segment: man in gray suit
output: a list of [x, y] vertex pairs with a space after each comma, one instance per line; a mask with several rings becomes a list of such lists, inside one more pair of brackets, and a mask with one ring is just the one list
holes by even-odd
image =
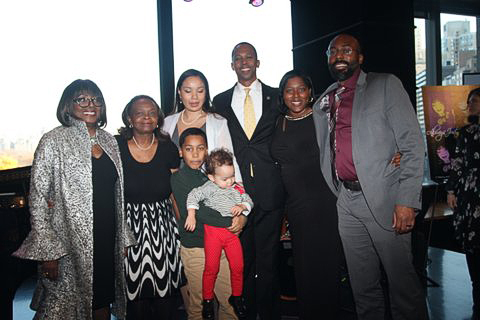
[[[415, 219], [415, 209], [420, 209], [423, 172], [424, 144], [411, 102], [399, 79], [392, 74], [364, 73], [360, 68], [364, 58], [358, 40], [349, 35], [341, 34], [330, 42], [327, 52], [330, 73], [337, 81], [324, 92], [314, 105], [314, 119], [318, 144], [320, 149], [322, 170], [327, 182], [338, 198], [339, 229], [344, 248], [359, 319], [386, 319], [390, 313], [393, 319], [428, 319], [424, 291], [412, 263], [411, 246], [411, 233]], [[387, 311], [381, 280], [382, 276], [381, 267], [385, 270], [390, 306]], [[397, 151], [402, 154], [400, 166], [396, 167], [390, 160]]]

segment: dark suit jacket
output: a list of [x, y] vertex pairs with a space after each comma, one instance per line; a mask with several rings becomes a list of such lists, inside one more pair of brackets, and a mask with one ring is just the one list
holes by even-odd
[[[262, 115], [258, 122], [250, 141], [244, 131], [231, 106], [234, 87], [224, 92], [217, 95], [213, 100], [213, 104], [215, 111], [227, 119], [234, 149], [234, 153], [240, 168], [246, 192], [251, 196], [256, 206], [258, 205], [265, 210], [272, 210], [282, 206], [284, 202], [284, 192], [278, 164], [272, 158], [270, 152], [270, 146], [275, 126], [275, 122], [279, 114], [278, 103], [278, 89], [270, 87], [262, 83], [262, 94], [263, 98], [262, 109]], [[250, 178], [250, 164], [253, 164], [254, 178]]]

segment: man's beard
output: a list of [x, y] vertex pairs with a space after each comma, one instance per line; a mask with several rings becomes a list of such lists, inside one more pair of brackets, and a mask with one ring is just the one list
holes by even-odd
[[[359, 65], [358, 63], [349, 63], [345, 61], [336, 61], [335, 63], [331, 64], [328, 65], [329, 71], [331, 75], [335, 80], [340, 81], [344, 81], [350, 78], [355, 72]], [[335, 68], [335, 64], [337, 64], [338, 63], [343, 63], [347, 64], [347, 69], [345, 70], [340, 71]]]

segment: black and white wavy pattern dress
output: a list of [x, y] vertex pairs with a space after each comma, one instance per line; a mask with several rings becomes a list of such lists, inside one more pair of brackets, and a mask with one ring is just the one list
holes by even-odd
[[167, 297], [180, 286], [181, 281], [182, 267], [179, 254], [179, 235], [176, 221], [169, 196], [171, 192], [170, 183], [170, 168], [178, 168], [179, 162], [178, 150], [172, 142], [159, 142], [155, 155], [149, 163], [138, 163], [130, 154], [127, 143], [124, 139], [117, 137], [122, 157], [125, 180], [125, 206], [127, 221], [140, 245], [129, 248], [128, 255], [125, 260], [127, 287], [127, 296], [129, 301], [154, 297]]

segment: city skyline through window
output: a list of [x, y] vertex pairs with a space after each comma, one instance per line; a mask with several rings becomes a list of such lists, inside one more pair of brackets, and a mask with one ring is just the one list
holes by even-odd
[[463, 85], [463, 73], [467, 73], [478, 72], [477, 57], [476, 17], [472, 16], [455, 15], [442, 13], [440, 16], [441, 26], [442, 73], [442, 85]]

